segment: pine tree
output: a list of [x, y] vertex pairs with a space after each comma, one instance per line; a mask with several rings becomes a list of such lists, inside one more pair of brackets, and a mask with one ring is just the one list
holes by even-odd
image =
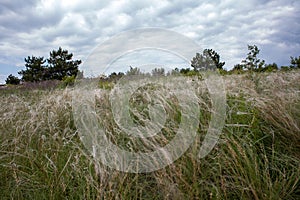
[[73, 55], [72, 53], [68, 53], [68, 50], [63, 50], [60, 46], [57, 51], [53, 50], [54, 51], [50, 52], [50, 57], [47, 61], [49, 65], [49, 71], [50, 79], [61, 80], [65, 77], [76, 76], [79, 70], [78, 71], [78, 67], [81, 63], [81, 60], [77, 60], [73, 61], [72, 59]]

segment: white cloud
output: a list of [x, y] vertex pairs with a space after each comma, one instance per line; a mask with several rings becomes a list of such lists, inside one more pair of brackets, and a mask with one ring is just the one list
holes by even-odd
[[[3, 0], [0, 4], [0, 60], [6, 59], [5, 63], [9, 63], [9, 67], [16, 66], [28, 55], [47, 56], [52, 49], [56, 49], [60, 46], [69, 50], [74, 54], [76, 58], [85, 59], [97, 45], [119, 32], [141, 27], [159, 27], [174, 30], [194, 40], [204, 48], [212, 48], [216, 50], [229, 68], [241, 61], [247, 55], [247, 44], [257, 44], [262, 50], [260, 56], [268, 62], [275, 62], [281, 65], [289, 65], [289, 56], [298, 56], [300, 42], [300, 2], [296, 0], [261, 0], [237, 1], [233, 0], [201, 1], [188, 0], [184, 1], [176, 0], [172, 1], [150, 0], [141, 1], [137, 0], [128, 1], [124, 0], [111, 1], [107, 0], [68, 0], [64, 1], [52, 0], [33, 0], [22, 2]], [[6, 65], [0, 64], [0, 73], [4, 73]], [[20, 69], [15, 67], [15, 71]]]

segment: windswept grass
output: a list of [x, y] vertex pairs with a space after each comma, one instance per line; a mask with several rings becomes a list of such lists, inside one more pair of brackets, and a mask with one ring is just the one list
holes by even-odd
[[[209, 103], [203, 103], [198, 138], [191, 147], [182, 157], [166, 168], [150, 173], [133, 174], [120, 172], [109, 168], [95, 161], [80, 141], [78, 133], [74, 123], [72, 109], [72, 89], [40, 90], [0, 90], [0, 97], [1, 105], [0, 112], [0, 199], [300, 199], [300, 71], [274, 73], [233, 75], [224, 76], [227, 92], [227, 113], [226, 124], [218, 143], [210, 154], [203, 159], [199, 160], [197, 154], [210, 118], [210, 108]], [[157, 139], [164, 145], [166, 140], [172, 138], [172, 130], [177, 128], [178, 114], [170, 104], [169, 112], [171, 116], [168, 122], [169, 129], [165, 128], [164, 133], [159, 135]], [[108, 130], [115, 130], [116, 126], [110, 119], [111, 115], [107, 98], [103, 97], [99, 102], [99, 114], [107, 114], [107, 119], [101, 121]], [[117, 143], [125, 148], [133, 149], [143, 145], [142, 141], [129, 141], [117, 134], [110, 137]], [[142, 116], [148, 114], [141, 108], [136, 108]], [[135, 102], [131, 102], [133, 107]]]

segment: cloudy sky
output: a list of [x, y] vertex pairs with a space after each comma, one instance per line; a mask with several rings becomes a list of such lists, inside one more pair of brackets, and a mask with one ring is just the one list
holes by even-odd
[[221, 55], [221, 59], [226, 62], [226, 68], [230, 69], [247, 56], [247, 44], [255, 44], [261, 49], [260, 58], [265, 59], [267, 63], [275, 62], [280, 65], [289, 65], [290, 56], [300, 56], [300, 0], [217, 0], [213, 1], [207, 0], [142, 0], [118, 0], [114, 1], [108, 0], [20, 0], [1, 0], [0, 5], [0, 83], [3, 83], [8, 74], [17, 75], [17, 72], [24, 68], [24, 58], [31, 55], [48, 57], [50, 51], [59, 47], [67, 49], [74, 54], [74, 58], [85, 60], [97, 46], [120, 32], [145, 27], [157, 27], [172, 30], [184, 35], [195, 41], [203, 48], [211, 48], [215, 50]]

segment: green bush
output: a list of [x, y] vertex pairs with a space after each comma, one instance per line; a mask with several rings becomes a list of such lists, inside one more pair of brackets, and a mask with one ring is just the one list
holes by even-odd
[[75, 75], [71, 75], [73, 76], [65, 76], [62, 80], [61, 87], [73, 86], [75, 82], [76, 78]]
[[20, 84], [20, 79], [19, 78], [14, 76], [11, 74], [7, 77], [6, 81], [6, 85], [7, 84], [17, 85]]

